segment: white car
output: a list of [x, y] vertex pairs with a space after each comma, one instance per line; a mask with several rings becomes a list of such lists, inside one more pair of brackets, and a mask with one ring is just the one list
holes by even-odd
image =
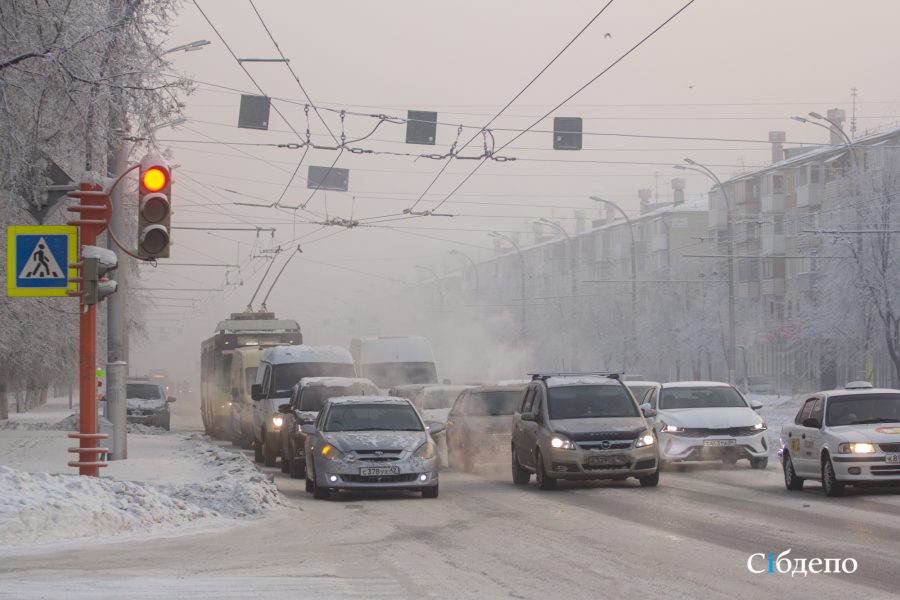
[[783, 426], [780, 452], [786, 489], [801, 490], [805, 479], [820, 480], [827, 496], [841, 496], [847, 485], [888, 484], [900, 485], [900, 390], [863, 388], [855, 386], [848, 389], [819, 392], [808, 396], [793, 421]]
[[645, 406], [657, 411], [652, 423], [659, 442], [661, 462], [702, 461], [720, 460], [730, 465], [741, 459], [749, 459], [752, 469], [766, 469], [769, 449], [766, 437], [766, 423], [757, 412], [763, 405], [748, 402], [735, 387], [726, 383], [702, 381], [689, 381], [659, 384], [644, 397]]

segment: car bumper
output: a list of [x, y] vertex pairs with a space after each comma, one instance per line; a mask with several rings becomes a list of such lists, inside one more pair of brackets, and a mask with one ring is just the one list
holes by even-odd
[[714, 435], [702, 437], [692, 437], [662, 432], [658, 433], [661, 459], [668, 461], [696, 461], [719, 460], [726, 458], [759, 458], [768, 456], [769, 451], [766, 431], [762, 430], [758, 433], [747, 436]]
[[550, 477], [555, 478], [579, 480], [600, 479], [619, 479], [652, 475], [658, 468], [658, 453], [657, 445], [617, 450], [567, 450], [550, 448], [545, 454], [545, 472]]
[[145, 424], [154, 425], [160, 423], [165, 423], [169, 418], [169, 412], [150, 413], [149, 414], [143, 413], [137, 413], [127, 412], [126, 417], [126, 421], [129, 423]]
[[895, 485], [900, 484], [900, 463], [887, 463], [886, 455], [864, 456], [844, 456], [836, 455], [831, 458], [837, 480], [847, 484], [861, 483], [874, 484], [879, 483]]
[[[315, 469], [317, 486], [333, 489], [358, 490], [371, 489], [418, 490], [438, 485], [438, 458], [429, 459], [409, 459], [397, 461], [374, 462], [360, 461], [332, 461], [317, 459]], [[363, 468], [396, 467], [397, 473], [377, 476], [363, 474]]]

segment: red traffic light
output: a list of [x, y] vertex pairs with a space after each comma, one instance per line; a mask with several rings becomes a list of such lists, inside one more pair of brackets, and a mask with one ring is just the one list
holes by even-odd
[[164, 189], [168, 183], [169, 177], [168, 169], [158, 166], [153, 166], [143, 171], [141, 178], [142, 187], [150, 192], [158, 192]]

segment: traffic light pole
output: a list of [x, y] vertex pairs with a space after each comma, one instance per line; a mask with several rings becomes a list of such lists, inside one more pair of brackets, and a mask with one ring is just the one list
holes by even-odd
[[84, 249], [85, 245], [95, 245], [98, 236], [107, 226], [110, 210], [109, 197], [99, 185], [82, 183], [78, 191], [69, 193], [70, 197], [78, 198], [81, 204], [67, 208], [71, 211], [79, 213], [79, 218], [67, 224], [79, 227], [79, 256], [77, 265], [81, 271], [81, 291], [74, 293], [80, 296], [79, 366], [80, 390], [79, 398], [80, 416], [78, 433], [70, 433], [69, 437], [81, 441], [77, 448], [69, 448], [69, 452], [78, 453], [78, 459], [67, 464], [71, 467], [78, 467], [80, 475], [99, 476], [99, 468], [107, 466], [99, 457], [103, 454], [108, 453], [108, 449], [97, 447], [97, 441], [106, 438], [107, 434], [99, 433], [97, 429], [96, 378], [96, 305], [85, 305]]
[[[116, 253], [119, 266], [116, 278], [119, 286], [118, 293], [110, 295], [107, 299], [107, 365], [116, 364], [116, 375], [108, 378], [106, 391], [108, 415], [113, 424], [113, 442], [110, 460], [118, 460], [127, 458], [127, 447], [124, 434], [126, 423], [124, 406], [126, 401], [126, 384], [129, 356], [127, 321], [127, 309], [128, 269], [125, 263], [127, 256], [113, 241], [112, 236], [108, 236], [108, 248]], [[118, 210], [113, 211], [109, 225], [109, 230], [118, 240], [125, 239], [125, 214], [122, 188], [118, 186], [112, 192], [112, 201]], [[112, 176], [125, 172], [128, 167], [128, 143], [121, 139], [117, 144], [110, 170]]]

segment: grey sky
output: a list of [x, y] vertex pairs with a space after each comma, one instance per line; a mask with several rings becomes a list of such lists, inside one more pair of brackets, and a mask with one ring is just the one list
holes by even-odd
[[[888, 0], [845, 3], [804, 0], [697, 0], [689, 9], [555, 115], [584, 117], [586, 132], [766, 140], [770, 130], [786, 130], [788, 142], [824, 143], [825, 130], [789, 121], [791, 115], [842, 107], [850, 118], [850, 87], [858, 88], [858, 133], [900, 122], [900, 94], [892, 59], [900, 55], [900, 39], [896, 34], [900, 3]], [[401, 115], [408, 109], [437, 110], [441, 121], [482, 126], [599, 10], [602, 2], [462, 1], [448, 3], [399, 1], [375, 2], [254, 0], [261, 14], [315, 102], [335, 108]], [[529, 133], [501, 153], [522, 160], [487, 164], [440, 210], [457, 216], [384, 223], [405, 229], [359, 228], [315, 241], [340, 229], [326, 229], [305, 239], [304, 254], [290, 265], [267, 305], [281, 315], [301, 320], [310, 342], [335, 342], [319, 324], [324, 315], [346, 310], [374, 290], [398, 286], [386, 277], [411, 282], [424, 275], [410, 266], [459, 267], [451, 248], [488, 256], [490, 230], [527, 231], [537, 217], [556, 217], [568, 230], [574, 229], [573, 206], [594, 214], [589, 194], [601, 194], [634, 211], [639, 188], [658, 189], [660, 198], [670, 198], [671, 165], [688, 155], [726, 176], [769, 160], [769, 144], [586, 136], [582, 152], [552, 151], [551, 133]], [[312, 232], [318, 227], [301, 223], [310, 216], [268, 209], [231, 205], [232, 201], [260, 203], [277, 199], [301, 155], [298, 150], [169, 142], [176, 164], [176, 224], [224, 227], [251, 223], [277, 227], [276, 244]], [[201, 51], [172, 55], [177, 69], [197, 79], [199, 90], [186, 100], [188, 123], [177, 130], [156, 133], [163, 140], [214, 140], [248, 143], [290, 143], [298, 139], [276, 114], [267, 133], [236, 129], [238, 94], [208, 87], [199, 81], [250, 91], [255, 89], [193, 4], [187, 1], [166, 47], [206, 38], [214, 43]], [[618, 0], [493, 127], [522, 128], [582, 85], [683, 5], [683, 0]], [[327, 193], [328, 216], [361, 217], [402, 212], [426, 188], [442, 162], [344, 153], [337, 165], [351, 170], [350, 194]], [[249, 232], [176, 231], [172, 262], [241, 261], [244, 285], [214, 296], [201, 315], [192, 317], [179, 340], [193, 348], [223, 314], [243, 309], [259, 280], [264, 261], [247, 262], [256, 236]], [[239, 57], [274, 57], [277, 53], [247, 0], [198, 0], [200, 5]], [[439, 127], [437, 147], [404, 145], [404, 126], [385, 124], [361, 147], [402, 152], [444, 152], [456, 136], [455, 127]], [[224, 279], [222, 270], [167, 267], [146, 274], [144, 286], [219, 287]], [[303, 102], [300, 90], [283, 64], [248, 64], [248, 68], [269, 96]], [[430, 209], [475, 166], [475, 161], [456, 161], [418, 208]], [[351, 139], [369, 133], [375, 120], [348, 116], [345, 135]], [[276, 102], [297, 130], [307, 129], [301, 106]], [[336, 153], [313, 150], [298, 174], [305, 177], [306, 165], [330, 165]], [[292, 206], [310, 196], [299, 176], [282, 202]], [[709, 187], [702, 178], [688, 175], [687, 196], [699, 196]], [[321, 192], [310, 202], [309, 209], [324, 214], [327, 205]], [[324, 144], [323, 125], [311, 114], [311, 131]], [[323, 113], [335, 133], [341, 128], [336, 114]], [[613, 161], [660, 164], [616, 164], [572, 161]], [[496, 132], [498, 145], [515, 134]], [[137, 354], [149, 363], [163, 357]], [[480, 139], [466, 152], [482, 150]], [[552, 129], [550, 119], [535, 129]], [[268, 248], [268, 233], [258, 241]]]

